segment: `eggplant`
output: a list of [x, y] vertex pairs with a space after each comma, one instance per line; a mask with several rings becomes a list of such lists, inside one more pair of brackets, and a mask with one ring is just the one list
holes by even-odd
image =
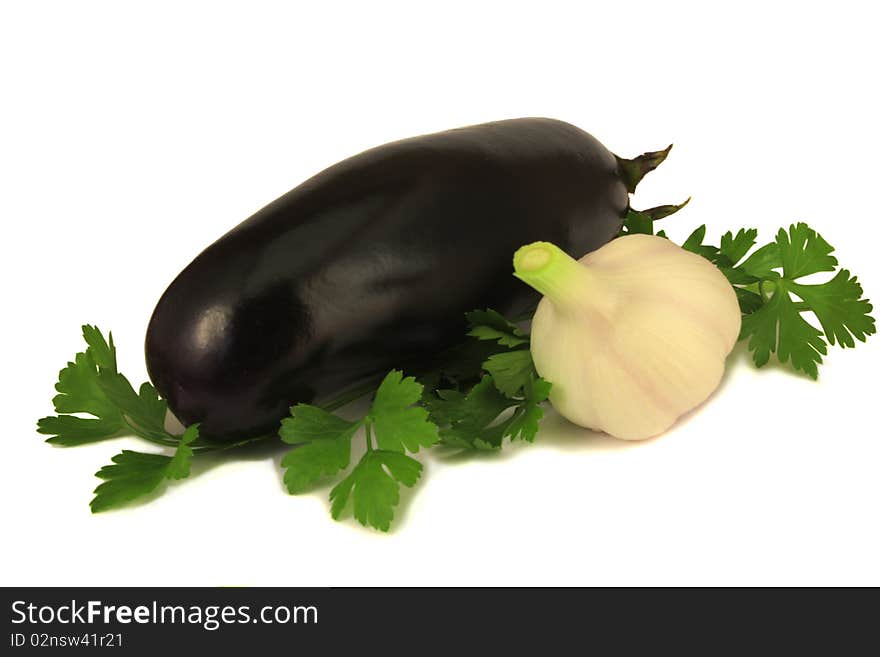
[[551, 242], [578, 258], [610, 241], [620, 230], [635, 183], [664, 158], [669, 149], [627, 161], [612, 154], [597, 139], [569, 123], [545, 118], [521, 118], [477, 125], [402, 140], [377, 147], [333, 165], [272, 202], [206, 248], [175, 279], [160, 298], [148, 326], [145, 345], [148, 374], [176, 417], [186, 425], [199, 422], [202, 436], [223, 442], [274, 432], [292, 404], [319, 400], [392, 368], [407, 368], [463, 339], [464, 312], [489, 306], [505, 314], [520, 312], [536, 302], [538, 293], [512, 276], [512, 256], [519, 246], [536, 241]]

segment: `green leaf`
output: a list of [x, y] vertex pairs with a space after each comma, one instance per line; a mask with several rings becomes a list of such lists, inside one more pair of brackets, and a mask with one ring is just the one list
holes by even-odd
[[[124, 435], [123, 429], [152, 441], [167, 444], [175, 439], [164, 428], [167, 406], [150, 383], [144, 383], [136, 393], [126, 378], [117, 371], [116, 351], [111, 332], [108, 341], [96, 326], [83, 325], [83, 337], [89, 347], [81, 353], [60, 372], [53, 403], [59, 416], [43, 418], [38, 421], [38, 432], [52, 436], [46, 442], [64, 446], [75, 446]], [[91, 418], [78, 417], [72, 414], [89, 414]]]
[[429, 419], [427, 410], [413, 405], [420, 400], [424, 388], [411, 377], [404, 378], [399, 370], [391, 370], [380, 385], [367, 418], [375, 430], [376, 440], [380, 450], [417, 452], [422, 447], [429, 447], [438, 441], [437, 427]]
[[118, 408], [106, 395], [101, 388], [98, 381], [98, 369], [91, 352], [88, 351], [76, 354], [74, 361], [69, 363], [59, 374], [59, 380], [55, 387], [59, 394], [53, 398], [53, 404], [57, 413], [87, 413], [102, 419], [110, 420], [116, 418], [121, 418]]
[[351, 436], [346, 439], [341, 436], [335, 439], [318, 440], [298, 446], [287, 453], [280, 465], [285, 468], [284, 481], [289, 493], [298, 494], [307, 491], [318, 481], [325, 477], [331, 476], [347, 468], [350, 462]]
[[103, 467], [96, 473], [97, 477], [104, 480], [94, 491], [95, 496], [90, 505], [92, 512], [95, 513], [118, 507], [151, 493], [166, 479], [181, 479], [189, 476], [193, 452], [190, 446], [198, 437], [198, 425], [191, 425], [181, 437], [180, 442], [173, 456], [143, 453], [129, 450], [124, 450], [112, 458], [112, 464]]
[[782, 263], [784, 277], [791, 280], [815, 273], [829, 271], [834, 271], [837, 265], [837, 259], [829, 254], [834, 250], [826, 241], [805, 223], [798, 223], [790, 226], [788, 234], [784, 229], [780, 229], [777, 235], [776, 240]]
[[[487, 376], [465, 396], [457, 395], [450, 398], [432, 402], [438, 405], [437, 419], [447, 425], [440, 432], [441, 441], [444, 445], [466, 449], [487, 450], [496, 450], [500, 448], [505, 437], [530, 441], [534, 439], [543, 412], [540, 405], [549, 396], [550, 384], [532, 373], [521, 389], [523, 399], [512, 399], [500, 392], [492, 376]], [[513, 407], [513, 413], [502, 419], [502, 414]]]
[[126, 377], [120, 373], [102, 370], [98, 377], [98, 384], [108, 400], [136, 425], [149, 432], [160, 434], [164, 433], [164, 425], [167, 407], [165, 402], [159, 399], [158, 394], [150, 383], [143, 383], [138, 394], [133, 388]]
[[529, 343], [528, 339], [515, 336], [498, 330], [489, 326], [481, 325], [471, 329], [467, 334], [480, 340], [496, 341], [503, 346], [514, 347]]
[[520, 350], [492, 355], [484, 364], [484, 369], [491, 375], [498, 390], [508, 397], [514, 398], [521, 388], [527, 385], [534, 371], [533, 361], [529, 350]]
[[400, 452], [377, 450], [369, 450], [350, 474], [330, 492], [332, 518], [339, 519], [350, 498], [355, 518], [364, 526], [369, 526], [387, 532], [394, 517], [394, 510], [399, 502], [399, 488], [400, 484], [410, 487], [416, 483], [420, 476], [422, 469], [421, 463]]
[[625, 217], [623, 225], [626, 234], [640, 234], [653, 235], [653, 224], [654, 218], [648, 213], [635, 210], [630, 208]]
[[[827, 351], [827, 342], [849, 348], [855, 346], [855, 340], [866, 341], [866, 336], [876, 332], [875, 320], [869, 314], [873, 307], [868, 300], [861, 298], [863, 291], [856, 278], [844, 269], [823, 284], [798, 284], [797, 278], [836, 269], [837, 259], [831, 255], [834, 248], [805, 223], [792, 224], [788, 231], [780, 229], [773, 243], [755, 252], [739, 267], [760, 278], [765, 294], [773, 294], [765, 304], [760, 296], [735, 287], [744, 314], [741, 336], [749, 339], [748, 346], [758, 367], [763, 366], [774, 351], [782, 363], [790, 361], [794, 369], [804, 372], [814, 379], [818, 377], [818, 367]], [[821, 325], [825, 335], [800, 315], [807, 310], [813, 312]], [[796, 304], [790, 294], [798, 296], [802, 301]]]
[[279, 433], [282, 440], [289, 444], [300, 444], [320, 440], [331, 440], [346, 436], [350, 438], [362, 423], [347, 421], [318, 407], [305, 404], [299, 404], [291, 409], [291, 416], [283, 419]]
[[[414, 405], [423, 397], [424, 387], [412, 377], [405, 377], [399, 370], [391, 370], [378, 386], [370, 412], [358, 422], [347, 421], [317, 407], [301, 404], [291, 409], [292, 416], [283, 420], [279, 433], [285, 442], [300, 445], [285, 456], [281, 465], [286, 468], [284, 481], [291, 494], [301, 493], [322, 478], [336, 474], [349, 466], [351, 458], [351, 439], [361, 425], [366, 425], [367, 452], [350, 473], [330, 491], [331, 515], [338, 520], [349, 499], [353, 500], [354, 515], [363, 524], [387, 531], [393, 518], [394, 508], [399, 502], [399, 485], [413, 486], [421, 473], [422, 466], [405, 454], [405, 450], [413, 452], [436, 443], [439, 439], [437, 426], [429, 418], [429, 410]], [[373, 449], [369, 438], [374, 431], [378, 449]], [[438, 405], [447, 401], [437, 396]]]
[[528, 344], [529, 340], [528, 336], [515, 325], [496, 311], [489, 309], [484, 310], [476, 310], [465, 314], [471, 328], [467, 335], [483, 340], [496, 341], [503, 346], [512, 347]]
[[682, 245], [682, 248], [702, 256], [714, 262], [718, 252], [718, 248], [708, 245], [704, 245], [703, 241], [705, 237], [706, 229], [706, 225], [702, 225], [691, 233]]
[[[116, 355], [111, 336], [109, 344], [97, 327], [86, 325], [83, 329], [83, 336], [88, 346], [86, 351], [76, 354], [74, 361], [61, 370], [55, 388], [58, 393], [53, 399], [54, 410], [61, 415], [43, 418], [38, 421], [37, 432], [51, 436], [46, 442], [64, 446], [76, 446], [118, 436], [124, 427], [122, 414], [101, 388], [99, 379], [103, 372], [114, 372], [116, 365]], [[90, 418], [76, 417], [75, 412], [94, 416]]]
[[95, 475], [104, 481], [94, 490], [95, 496], [90, 505], [92, 512], [95, 513], [118, 507], [150, 493], [157, 488], [164, 478], [172, 457], [156, 454], [149, 454], [128, 450], [124, 450], [112, 458], [112, 464], [102, 467]]
[[93, 358], [98, 367], [115, 372], [117, 367], [116, 352], [112, 337], [112, 333], [109, 334], [109, 343], [104, 337], [98, 326], [87, 325], [83, 325], [82, 328], [83, 337], [89, 348], [88, 350]]
[[757, 293], [738, 287], [734, 287], [742, 314], [747, 315], [752, 313], [759, 309], [764, 304], [762, 297]]
[[759, 310], [743, 318], [741, 328], [740, 339], [748, 339], [748, 349], [753, 352], [753, 361], [757, 367], [761, 367], [768, 362], [771, 353], [775, 353], [777, 345], [777, 335], [778, 315], [781, 296], [776, 295]]
[[765, 279], [774, 274], [774, 270], [782, 267], [782, 262], [778, 246], [775, 241], [758, 249], [749, 256], [739, 267], [744, 272], [758, 278]]
[[427, 392], [423, 393], [422, 402], [429, 413], [429, 419], [439, 426], [444, 426], [459, 420], [460, 410], [463, 402], [465, 398], [465, 394], [457, 390], [449, 389], [438, 389], [433, 393]]
[[283, 441], [300, 446], [288, 452], [282, 461], [281, 466], [286, 469], [284, 476], [285, 485], [291, 494], [298, 494], [307, 490], [316, 482], [325, 477], [333, 475], [347, 468], [350, 462], [351, 442], [353, 435], [363, 422], [350, 422], [316, 407], [303, 404], [299, 404], [291, 410], [292, 416], [283, 420], [279, 433]]
[[817, 365], [822, 362], [821, 356], [826, 354], [826, 346], [820, 332], [803, 319], [784, 288], [779, 288], [767, 302], [758, 310], [744, 317], [742, 323], [741, 338], [749, 339], [748, 348], [752, 351], [755, 364], [760, 367], [768, 362], [770, 354], [775, 352], [781, 363], [788, 362], [790, 357], [793, 368], [802, 371], [814, 379], [818, 376]]
[[142, 412], [142, 418], [136, 420], [144, 426], [158, 432], [164, 431], [165, 420], [167, 412], [167, 402], [159, 397], [158, 393], [151, 383], [146, 382], [141, 384], [138, 395], [140, 408]]
[[449, 405], [445, 410], [444, 424], [452, 425], [450, 429], [441, 431], [441, 436], [446, 443], [449, 436], [461, 438], [467, 437], [466, 442], [470, 445], [476, 437], [505, 410], [517, 404], [516, 400], [509, 399], [498, 390], [491, 376], [484, 376], [480, 383], [473, 387], [455, 406]]
[[541, 378], [530, 377], [529, 381], [525, 387], [526, 399], [520, 407], [505, 432], [512, 440], [521, 439], [529, 442], [533, 442], [537, 434], [540, 422], [543, 417], [543, 410], [540, 404], [548, 399], [552, 385]]
[[83, 418], [72, 415], [63, 415], [41, 418], [38, 422], [38, 433], [51, 436], [46, 442], [52, 444], [69, 447], [82, 445], [116, 437], [124, 425], [121, 420], [109, 420], [93, 418]]
[[798, 284], [790, 281], [786, 287], [806, 302], [819, 321], [828, 340], [833, 345], [838, 342], [842, 347], [855, 347], [854, 337], [864, 343], [866, 336], [876, 332], [875, 320], [868, 313], [873, 309], [868, 299], [861, 298], [863, 292], [855, 276], [851, 277], [848, 270], [842, 269], [829, 281], [823, 284], [816, 285]]
[[180, 439], [180, 442], [169, 464], [165, 474], [166, 478], [177, 480], [186, 478], [190, 475], [191, 461], [194, 454], [191, 445], [199, 437], [199, 424], [197, 423], [186, 428]]
[[507, 347], [501, 345], [496, 342], [469, 338], [455, 347], [438, 354], [433, 370], [429, 376], [423, 376], [418, 379], [428, 389], [437, 389], [441, 387], [441, 382], [462, 388], [468, 388], [480, 380], [483, 374], [483, 363], [493, 354], [508, 351]]
[[822, 362], [821, 356], [827, 353], [826, 346], [820, 332], [802, 318], [788, 295], [781, 290], [776, 296], [780, 297], [777, 356], [782, 363], [787, 363], [790, 357], [792, 365], [796, 370], [804, 371], [813, 379], [818, 377], [817, 365]]
[[745, 256], [755, 243], [758, 232], [757, 229], [740, 229], [735, 236], [730, 230], [721, 237], [720, 254], [726, 258], [731, 267], [735, 265]]
[[732, 285], [747, 285], [753, 283], [758, 282], [760, 279], [747, 273], [739, 267], [731, 267], [719, 266], [720, 271], [721, 271]]

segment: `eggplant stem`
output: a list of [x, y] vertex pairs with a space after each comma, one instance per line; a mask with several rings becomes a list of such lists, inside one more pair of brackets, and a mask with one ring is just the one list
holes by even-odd
[[615, 155], [618, 165], [618, 172], [627, 189], [630, 194], [634, 192], [638, 184], [646, 174], [655, 169], [665, 160], [672, 148], [672, 143], [667, 148], [660, 151], [652, 152], [647, 152], [632, 159], [621, 158]]
[[685, 201], [679, 204], [668, 204], [654, 207], [643, 210], [635, 210], [635, 211], [650, 217], [652, 222], [665, 218], [677, 212], [687, 206], [691, 199], [689, 196]]

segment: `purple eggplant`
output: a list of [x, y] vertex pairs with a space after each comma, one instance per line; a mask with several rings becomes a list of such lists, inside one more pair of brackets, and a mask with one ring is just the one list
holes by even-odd
[[591, 135], [566, 122], [544, 118], [523, 118], [483, 124], [402, 140], [374, 148], [329, 167], [269, 204], [206, 248], [181, 272], [162, 295], [150, 320], [146, 338], [146, 360], [151, 380], [182, 423], [201, 423], [201, 435], [216, 440], [234, 440], [274, 431], [293, 403], [318, 401], [392, 368], [410, 368], [462, 339], [465, 311], [488, 307], [516, 315], [537, 301], [536, 293], [511, 275], [513, 254], [521, 245], [540, 240], [553, 242], [577, 258], [603, 245], [619, 233], [635, 183], [664, 158], [668, 149], [629, 160], [616, 157]]

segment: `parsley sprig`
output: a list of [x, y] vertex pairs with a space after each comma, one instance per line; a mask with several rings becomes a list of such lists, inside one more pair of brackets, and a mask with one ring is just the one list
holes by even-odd
[[[706, 258], [719, 267], [734, 288], [743, 316], [740, 340], [746, 340], [755, 365], [760, 368], [769, 362], [772, 353], [780, 361], [816, 380], [819, 367], [829, 345], [851, 347], [876, 331], [875, 319], [869, 314], [873, 308], [857, 279], [849, 270], [840, 268], [832, 246], [806, 223], [800, 222], [778, 230], [774, 240], [756, 249], [758, 230], [753, 228], [729, 231], [722, 235], [719, 246], [705, 244], [706, 225], [696, 228], [682, 244], [683, 248]], [[654, 221], [669, 215], [655, 208], [647, 211], [629, 210], [621, 234], [641, 233], [654, 234]], [[799, 279], [824, 272], [835, 272], [831, 278], [821, 283], [805, 283]], [[822, 330], [808, 320], [815, 318]], [[660, 206], [678, 209], [683, 206]], [[657, 235], [667, 237], [662, 230]]]
[[[116, 352], [111, 332], [107, 340], [96, 326], [84, 325], [81, 330], [88, 349], [77, 354], [59, 374], [59, 379], [55, 387], [58, 393], [52, 401], [58, 415], [39, 419], [38, 432], [51, 436], [48, 442], [64, 446], [74, 446], [113, 438], [125, 430], [148, 441], [163, 445], [176, 445], [177, 439], [165, 432], [164, 425], [167, 406], [150, 383], [144, 383], [136, 393], [128, 380], [117, 371]], [[79, 417], [77, 413], [86, 414], [93, 417]]]
[[334, 519], [339, 519], [351, 498], [355, 518], [364, 525], [388, 531], [398, 502], [400, 484], [410, 487], [416, 483], [422, 471], [422, 465], [406, 454], [418, 452], [420, 448], [433, 446], [438, 440], [437, 426], [429, 421], [427, 410], [413, 405], [421, 398], [423, 386], [397, 370], [391, 370], [379, 386], [369, 412], [357, 421], [347, 421], [316, 406], [299, 404], [291, 409], [291, 416], [283, 420], [279, 434], [284, 442], [298, 446], [286, 455], [281, 464], [286, 470], [284, 480], [290, 493], [298, 494], [306, 491], [323, 478], [334, 475], [350, 466], [352, 438], [363, 427], [366, 441], [366, 452], [355, 467], [330, 491], [331, 513]]
[[469, 391], [458, 387], [441, 387], [423, 397], [423, 402], [430, 412], [431, 419], [441, 426], [440, 441], [447, 446], [485, 451], [500, 450], [505, 438], [530, 442], [534, 440], [543, 411], [540, 405], [549, 397], [550, 384], [539, 377], [534, 367], [529, 349], [529, 335], [494, 310], [473, 311], [467, 315], [471, 328], [468, 335], [477, 339], [496, 343], [502, 349], [488, 356], [481, 365], [482, 377]]
[[[440, 365], [422, 373], [419, 379], [433, 383], [429, 386], [394, 369], [380, 382], [368, 413], [356, 420], [346, 420], [318, 406], [298, 403], [281, 423], [280, 435], [283, 441], [296, 446], [282, 460], [285, 484], [292, 495], [307, 492], [320, 482], [348, 470], [351, 463], [351, 444], [358, 431], [363, 430], [366, 450], [362, 458], [330, 492], [331, 516], [339, 520], [350, 502], [354, 516], [361, 524], [388, 532], [400, 499], [399, 486], [414, 487], [423, 471], [423, 464], [408, 455], [438, 445], [467, 450], [500, 450], [505, 438], [533, 441], [543, 412], [539, 404], [547, 399], [551, 385], [536, 375], [528, 348], [529, 336], [494, 310], [468, 313], [471, 340], [446, 353]], [[487, 352], [473, 341], [493, 342]], [[475, 368], [474, 356], [477, 352], [486, 356]]]
[[60, 373], [55, 388], [58, 393], [52, 400], [57, 415], [38, 419], [37, 432], [49, 436], [46, 442], [63, 447], [72, 447], [125, 436], [134, 436], [153, 444], [175, 449], [168, 455], [124, 450], [111, 458], [112, 463], [100, 469], [95, 475], [104, 481], [95, 489], [91, 507], [93, 512], [108, 510], [153, 493], [165, 480], [179, 480], [189, 476], [191, 459], [198, 453], [223, 450], [265, 438], [259, 437], [231, 445], [214, 443], [200, 438], [197, 424], [187, 427], [182, 435], [174, 435], [165, 428], [167, 405], [150, 383], [141, 384], [137, 392], [126, 377], [117, 370], [116, 349], [111, 332], [106, 339], [97, 326], [83, 325], [82, 332], [87, 348], [75, 356]]
[[[778, 231], [775, 240], [749, 253], [756, 242], [758, 230], [741, 228], [735, 235], [730, 232], [723, 234], [719, 248], [703, 244], [705, 225], [698, 228], [684, 243], [684, 247], [713, 261], [727, 277], [737, 294], [743, 315], [740, 339], [746, 340], [756, 366], [763, 367], [774, 352], [781, 363], [790, 363], [792, 368], [816, 379], [820, 365], [829, 345], [851, 347], [876, 331], [875, 320], [870, 314], [872, 307], [856, 277], [846, 269], [840, 269], [831, 245], [805, 223], [798, 223]], [[825, 272], [835, 272], [831, 278], [821, 283], [800, 282], [803, 277]], [[817, 319], [821, 330], [803, 315]]]

